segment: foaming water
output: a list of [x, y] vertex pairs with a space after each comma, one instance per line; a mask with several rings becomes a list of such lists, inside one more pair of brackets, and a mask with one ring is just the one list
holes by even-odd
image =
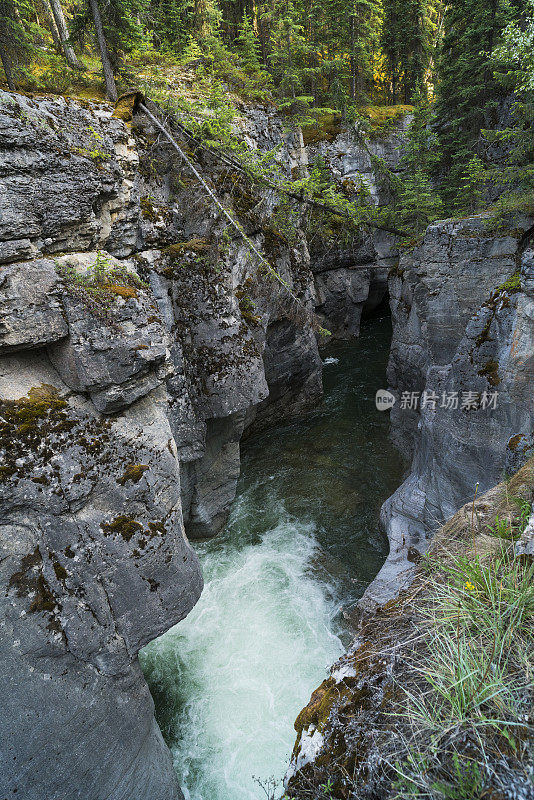
[[318, 548], [312, 525], [303, 525], [290, 518], [281, 505], [269, 511], [278, 515], [279, 524], [258, 537], [247, 536], [251, 516], [259, 512], [250, 502], [250, 492], [241, 496], [235, 505], [224, 540], [199, 546], [206, 584], [201, 599], [186, 619], [143, 651], [143, 667], [160, 711], [159, 720], [166, 738], [172, 745], [174, 760], [187, 800], [257, 800], [261, 790], [254, 778], [280, 777], [286, 768], [294, 737], [293, 723], [300, 709], [308, 702], [310, 689], [324, 678], [326, 667], [343, 652], [333, 622], [338, 607], [328, 586], [310, 576], [310, 567]]
[[387, 543], [377, 527], [380, 504], [400, 484], [402, 467], [388, 439], [388, 417], [374, 408], [375, 390], [384, 387], [390, 328], [387, 320], [375, 320], [364, 327], [357, 343], [332, 343], [325, 352], [325, 401], [314, 413], [295, 423], [277, 428], [245, 444], [238, 496], [225, 532], [209, 542], [194, 543], [203, 565], [205, 589], [196, 607], [184, 621], [141, 651], [141, 663], [155, 700], [157, 718], [174, 758], [175, 765], [186, 800], [259, 800], [265, 795], [255, 779], [283, 778], [294, 741], [294, 719], [327, 673], [327, 667], [341, 654], [347, 635], [342, 609], [350, 609], [386, 558]]

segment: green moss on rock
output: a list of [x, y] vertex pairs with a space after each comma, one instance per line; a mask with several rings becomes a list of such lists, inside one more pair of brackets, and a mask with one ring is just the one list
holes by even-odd
[[312, 124], [304, 126], [302, 130], [304, 142], [305, 145], [310, 145], [325, 141], [331, 143], [341, 133], [342, 127], [342, 118], [340, 113], [333, 111], [320, 113], [315, 113], [315, 120]]
[[132, 464], [127, 467], [121, 477], [118, 481], [119, 484], [124, 485], [129, 481], [136, 483], [141, 479], [145, 471], [149, 469], [149, 466], [144, 464]]
[[522, 290], [521, 289], [520, 274], [517, 272], [500, 285], [496, 291], [499, 294], [503, 293], [510, 294], [516, 293]]
[[486, 363], [478, 372], [479, 375], [487, 378], [488, 382], [491, 386], [495, 387], [499, 385], [501, 381], [498, 371], [499, 366], [497, 361], [490, 359]]
[[100, 528], [104, 531], [105, 535], [112, 535], [119, 534], [125, 541], [129, 542], [134, 535], [143, 531], [143, 525], [127, 515], [119, 515], [113, 519], [110, 523], [102, 523]]
[[32, 597], [29, 609], [29, 613], [48, 612], [54, 612], [60, 608], [54, 595], [42, 572], [42, 559], [38, 546], [34, 551], [21, 558], [19, 570], [11, 575], [8, 585], [8, 590], [15, 590], [17, 597]]
[[170, 245], [163, 250], [163, 253], [173, 259], [179, 258], [187, 252], [192, 252], [198, 254], [210, 251], [211, 245], [206, 239], [200, 238], [195, 238], [185, 242], [181, 242]]

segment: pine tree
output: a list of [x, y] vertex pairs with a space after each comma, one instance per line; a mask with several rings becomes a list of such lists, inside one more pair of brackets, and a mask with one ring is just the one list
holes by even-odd
[[0, 0], [0, 59], [8, 87], [13, 92], [16, 88], [15, 76], [17, 69], [28, 61], [33, 49], [31, 34], [32, 27], [28, 18], [31, 8], [25, 0]]
[[[445, 34], [440, 57], [438, 98], [436, 106], [437, 127], [442, 154], [441, 171], [443, 178], [443, 196], [449, 206], [454, 207], [456, 193], [462, 189], [466, 169], [473, 156], [482, 128], [497, 128], [499, 104], [506, 92], [495, 76], [492, 54], [499, 41], [504, 27], [514, 15], [514, 9], [507, 0], [450, 0], [445, 17]], [[524, 7], [524, 0], [519, 0], [519, 5]]]
[[244, 69], [248, 74], [257, 73], [261, 69], [260, 58], [260, 46], [251, 21], [246, 12], [238, 29], [238, 33], [234, 43]]

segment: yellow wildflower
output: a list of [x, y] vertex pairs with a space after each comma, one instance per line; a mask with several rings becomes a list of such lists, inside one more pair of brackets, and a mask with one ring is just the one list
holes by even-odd
[[469, 580], [467, 580], [465, 585], [465, 589], [471, 592], [472, 591], [476, 588], [475, 587]]

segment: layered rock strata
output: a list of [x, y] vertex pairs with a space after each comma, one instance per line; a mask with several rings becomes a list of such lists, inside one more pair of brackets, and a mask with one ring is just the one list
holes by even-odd
[[390, 552], [387, 562], [364, 596], [361, 606], [368, 611], [388, 601], [411, 577], [416, 564], [438, 526], [478, 492], [485, 491], [521, 466], [531, 454], [534, 443], [534, 330], [533, 255], [534, 219], [516, 215], [495, 228], [490, 217], [482, 215], [458, 221], [441, 221], [430, 226], [420, 247], [400, 258], [399, 266], [390, 272], [389, 287], [394, 331], [388, 370], [389, 386], [398, 399], [391, 412], [393, 440], [411, 463], [408, 478], [382, 507], [381, 518], [390, 540]]
[[[184, 534], [210, 537], [223, 527], [239, 474], [239, 439], [245, 427], [297, 414], [321, 397], [321, 364], [308, 313], [300, 320], [239, 239], [233, 238], [184, 165], [140, 114], [130, 124], [114, 117], [110, 105], [0, 94], [0, 464], [2, 623], [2, 748], [1, 796], [40, 800], [104, 799], [171, 800], [181, 797], [168, 752], [154, 719], [152, 700], [138, 664], [138, 649], [186, 616], [203, 588], [199, 563]], [[291, 244], [271, 230], [268, 223], [276, 198], [269, 193], [253, 196], [208, 155], [199, 155], [204, 173], [228, 207], [234, 207], [258, 248], [269, 249], [272, 262], [308, 310], [314, 301], [305, 240], [299, 228]], [[258, 146], [281, 144], [288, 170], [303, 158], [299, 137], [284, 134], [274, 114], [250, 114], [244, 133]]]

